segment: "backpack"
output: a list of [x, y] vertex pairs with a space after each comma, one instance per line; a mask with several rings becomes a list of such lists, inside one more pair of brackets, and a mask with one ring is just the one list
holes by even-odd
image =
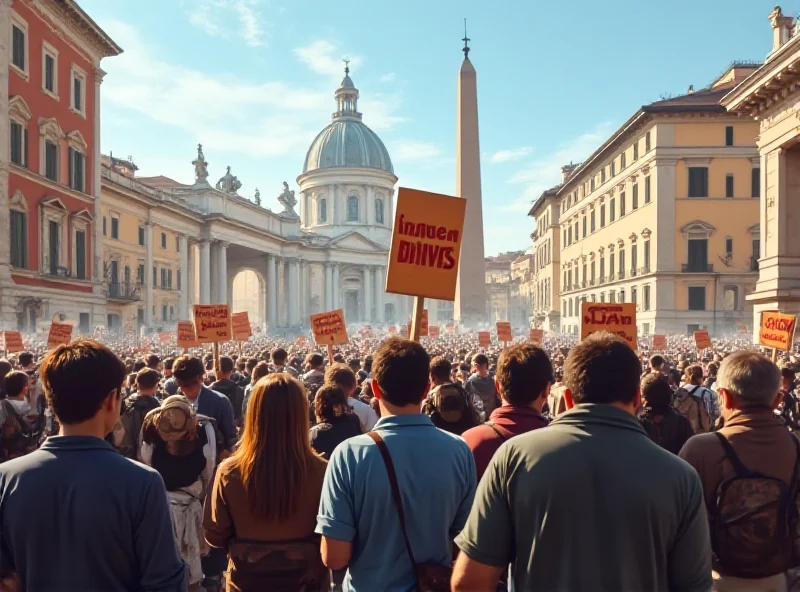
[[232, 404], [234, 415], [234, 420], [239, 421], [242, 415], [244, 395], [244, 389], [231, 380], [230, 379], [227, 383], [223, 381], [217, 381], [210, 386], [211, 389], [227, 397]]
[[479, 423], [472, 407], [469, 402], [470, 398], [464, 388], [454, 382], [437, 386], [430, 393], [425, 406], [425, 412], [431, 419], [435, 426], [446, 431], [459, 435], [468, 429], [475, 427]]
[[702, 387], [699, 385], [689, 391], [682, 387], [677, 390], [674, 396], [672, 405], [675, 410], [689, 420], [694, 434], [710, 432], [711, 424], [709, 413], [704, 403], [707, 390], [703, 390], [703, 395], [699, 398], [694, 396], [695, 392]]
[[317, 375], [317, 376], [304, 376], [302, 378], [302, 382], [306, 389], [309, 406], [309, 418], [312, 426], [316, 424], [316, 418], [314, 402], [317, 391], [324, 385], [324, 376]]
[[26, 455], [37, 448], [39, 440], [39, 432], [32, 427], [16, 410], [9, 400], [3, 398], [1, 402], [4, 419], [0, 428], [0, 459], [4, 461]]
[[160, 406], [159, 400], [152, 396], [134, 395], [124, 400], [122, 413], [120, 415], [120, 420], [114, 430], [114, 445], [123, 456], [134, 460], [138, 458], [139, 450], [139, 438], [146, 414]]
[[797, 454], [790, 486], [779, 479], [765, 476], [744, 466], [728, 440], [717, 431], [716, 435], [724, 449], [726, 458], [733, 465], [736, 475], [718, 486], [713, 506], [710, 510], [710, 529], [714, 569], [726, 575], [750, 579], [763, 578], [782, 573], [796, 565], [794, 550], [798, 512], [796, 503], [798, 472], [800, 468], [800, 441], [792, 436]]

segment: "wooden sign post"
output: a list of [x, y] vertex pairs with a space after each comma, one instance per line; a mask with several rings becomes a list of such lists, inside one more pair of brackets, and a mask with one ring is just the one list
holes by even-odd
[[794, 315], [771, 311], [763, 311], [760, 316], [759, 339], [759, 344], [772, 348], [772, 353], [771, 358], [773, 362], [777, 362], [778, 350], [786, 351], [790, 351], [793, 346], [796, 327], [796, 316]]
[[337, 310], [311, 315], [310, 321], [316, 345], [326, 345], [329, 362], [333, 364], [333, 346], [347, 343], [348, 339], [344, 317], [343, 310], [339, 309]]
[[200, 304], [193, 307], [196, 335], [199, 343], [212, 343], [215, 373], [219, 373], [219, 343], [230, 341], [232, 337], [232, 330], [230, 310], [228, 304], [218, 304], [204, 305]]
[[623, 338], [633, 350], [638, 350], [636, 316], [636, 303], [619, 303], [618, 304], [583, 302], [581, 306], [581, 340], [596, 332], [607, 331]]

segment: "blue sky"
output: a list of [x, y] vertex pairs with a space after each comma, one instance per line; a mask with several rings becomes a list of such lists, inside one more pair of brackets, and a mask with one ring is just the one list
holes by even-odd
[[[80, 4], [126, 51], [102, 62], [107, 74], [102, 87], [102, 149], [119, 157], [132, 156], [143, 176], [161, 174], [192, 183], [196, 143], [202, 142], [213, 182], [224, 174], [227, 164], [244, 184], [239, 194], [250, 197], [258, 186], [264, 206], [281, 209], [276, 200], [284, 180], [294, 187], [308, 146], [334, 110], [333, 93], [343, 74], [342, 57], [349, 57], [365, 123], [380, 135], [391, 154], [400, 185], [452, 194], [455, 189], [456, 80], [462, 57], [463, 17], [467, 18], [478, 82], [486, 254], [529, 247], [533, 221], [526, 216], [531, 201], [560, 178], [560, 165], [583, 159], [643, 104], [708, 84], [733, 60], [763, 60], [772, 45], [768, 17], [775, 0], [671, 0], [667, 2], [525, 0], [490, 2], [477, 0], [331, 1], [309, 0], [80, 0]], [[797, 14], [800, 0], [787, 0], [783, 5], [785, 14]]]

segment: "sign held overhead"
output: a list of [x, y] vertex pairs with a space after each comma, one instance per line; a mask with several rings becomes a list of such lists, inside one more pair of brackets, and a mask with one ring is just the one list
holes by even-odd
[[596, 332], [606, 331], [622, 337], [633, 349], [637, 349], [636, 305], [632, 303], [618, 303], [618, 304], [582, 302], [581, 309], [581, 340]]
[[310, 317], [311, 326], [316, 345], [340, 345], [348, 342], [347, 333], [344, 318], [343, 310], [339, 309], [332, 311], [316, 314]]

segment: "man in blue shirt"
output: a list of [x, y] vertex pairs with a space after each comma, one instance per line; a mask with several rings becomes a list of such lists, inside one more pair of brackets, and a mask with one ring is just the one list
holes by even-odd
[[[422, 347], [414, 342], [395, 338], [384, 341], [373, 358], [373, 392], [379, 400], [382, 416], [373, 429], [385, 441], [396, 472], [411, 548], [417, 563], [435, 563], [449, 566], [452, 562], [452, 539], [461, 530], [469, 513], [476, 486], [475, 466], [470, 450], [461, 438], [436, 428], [428, 416], [420, 413], [420, 407], [429, 389], [428, 379], [429, 357]], [[376, 444], [367, 434], [344, 441], [334, 450], [325, 475], [316, 532], [322, 535], [322, 559], [329, 568], [336, 570], [349, 567], [344, 586], [348, 591], [395, 590], [412, 590], [416, 588], [415, 572], [405, 546], [401, 526], [383, 459]]]
[[47, 356], [42, 364], [41, 375], [48, 402], [61, 426], [61, 435], [50, 437], [38, 451], [0, 465], [0, 577], [6, 585], [15, 580], [19, 590], [139, 590], [176, 591], [185, 590], [184, 565], [175, 542], [167, 497], [161, 476], [155, 471], [120, 455], [103, 439], [119, 421], [125, 366], [109, 349], [97, 342], [85, 340], [58, 347]]

